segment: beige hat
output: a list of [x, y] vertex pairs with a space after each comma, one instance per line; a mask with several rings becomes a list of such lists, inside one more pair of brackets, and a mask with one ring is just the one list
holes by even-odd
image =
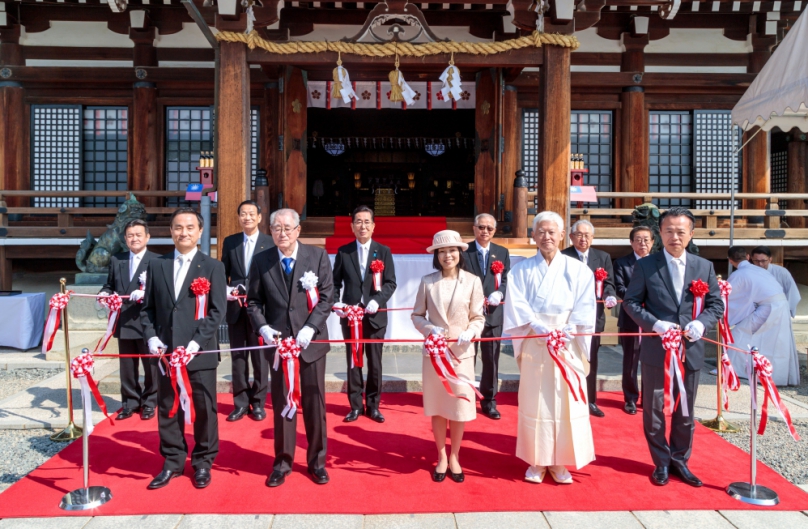
[[453, 230], [443, 230], [436, 233], [433, 237], [433, 242], [431, 246], [427, 248], [427, 252], [430, 253], [437, 249], [449, 247], [458, 247], [464, 251], [468, 249], [468, 244], [463, 242], [459, 233]]

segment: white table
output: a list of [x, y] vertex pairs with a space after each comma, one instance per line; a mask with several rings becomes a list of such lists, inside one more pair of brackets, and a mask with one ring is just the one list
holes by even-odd
[[46, 302], [45, 293], [27, 293], [11, 296], [0, 296], [0, 337], [0, 345], [25, 350], [33, 348], [40, 344], [43, 333], [45, 318], [45, 308]]

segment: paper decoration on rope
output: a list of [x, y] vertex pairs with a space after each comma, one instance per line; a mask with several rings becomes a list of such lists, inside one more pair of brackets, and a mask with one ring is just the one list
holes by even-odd
[[345, 105], [350, 105], [352, 99], [357, 99], [357, 96], [354, 90], [347, 70], [342, 65], [341, 59], [338, 59], [337, 66], [333, 71], [333, 80], [331, 94], [331, 98], [332, 106], [335, 100], [336, 101], [341, 99]]
[[[307, 108], [329, 108], [333, 109], [344, 108], [368, 109], [419, 109], [436, 110], [471, 109], [476, 108], [476, 91], [473, 83], [463, 87], [459, 100], [455, 101], [443, 97], [439, 82], [416, 82], [408, 83], [414, 93], [413, 103], [396, 102], [390, 101], [391, 85], [386, 81], [362, 81], [350, 82], [356, 98], [345, 103], [341, 97], [332, 97], [334, 81], [308, 81], [307, 86]], [[328, 91], [328, 84], [332, 86]]]
[[440, 91], [443, 99], [446, 100], [452, 99], [455, 101], [460, 101], [462, 93], [460, 73], [458, 68], [454, 64], [453, 55], [448, 67], [443, 72], [439, 78], [443, 85]]

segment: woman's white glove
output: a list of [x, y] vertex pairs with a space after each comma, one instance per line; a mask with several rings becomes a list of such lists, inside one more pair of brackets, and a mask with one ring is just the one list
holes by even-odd
[[431, 329], [431, 334], [436, 335], [445, 335], [446, 331], [443, 327], [433, 326], [432, 331]]
[[470, 330], [465, 330], [458, 335], [457, 340], [457, 345], [465, 345], [471, 342], [471, 341], [475, 336], [474, 331]]
[[143, 290], [135, 290], [130, 294], [129, 299], [131, 301], [136, 302], [141, 302], [145, 295], [145, 291]]

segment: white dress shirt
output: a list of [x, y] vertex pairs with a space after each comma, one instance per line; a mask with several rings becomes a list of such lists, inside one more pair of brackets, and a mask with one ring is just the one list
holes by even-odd
[[635, 259], [638, 260], [642, 259], [644, 257], [642, 257], [635, 252], [634, 253]]
[[367, 263], [369, 254], [369, 251], [372, 239], [367, 241], [365, 244], [361, 244], [357, 238], [357, 242], [356, 240], [358, 254], [357, 254], [360, 270], [361, 277], [364, 279], [367, 267]]
[[[297, 255], [299, 247], [298, 243], [296, 241], [292, 254], [288, 257], [292, 257], [291, 267], [293, 271], [297, 259]], [[286, 257], [280, 249], [278, 249], [279, 258], [280, 258], [281, 265], [283, 268], [283, 259]]]
[[674, 257], [664, 249], [663, 250], [669, 272], [672, 280], [677, 302], [681, 303], [684, 286], [684, 279], [686, 267], [686, 259], [687, 253], [685, 250], [679, 258]]
[[245, 233], [244, 236], [244, 251], [245, 275], [249, 273], [250, 267], [251, 262], [257, 242], [259, 232], [257, 230], [253, 235], [249, 236]]
[[588, 266], [588, 251], [583, 253], [577, 250], [577, 247], [576, 250], [577, 255], [578, 253], [579, 258], [583, 263], [584, 264]]
[[479, 252], [482, 256], [484, 265], [484, 269], [482, 270], [483, 276], [487, 275], [487, 271], [489, 263], [488, 259], [488, 255], [490, 251], [490, 246], [484, 247], [477, 241], [478, 254]]
[[175, 299], [178, 299], [185, 279], [190, 268], [190, 264], [198, 250], [196, 247], [186, 254], [180, 254], [178, 250], [175, 249], [174, 256], [174, 277]]
[[132, 281], [139, 265], [141, 261], [147, 250], [144, 246], [144, 248], [139, 254], [133, 254], [130, 250], [129, 267], [129, 278], [130, 282]]

